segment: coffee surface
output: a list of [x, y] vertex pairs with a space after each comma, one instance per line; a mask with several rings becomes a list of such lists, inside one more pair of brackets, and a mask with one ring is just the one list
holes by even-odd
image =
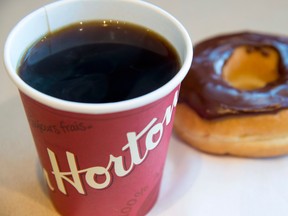
[[168, 41], [156, 33], [148, 29], [129, 23], [114, 21], [103, 21], [83, 22], [77, 23], [48, 34], [32, 45], [24, 55], [19, 66], [19, 76], [29, 85], [39, 91], [51, 96], [65, 100], [86, 103], [104, 103], [121, 101], [141, 96], [157, 89], [167, 83], [179, 71], [180, 65], [179, 58], [175, 50]]

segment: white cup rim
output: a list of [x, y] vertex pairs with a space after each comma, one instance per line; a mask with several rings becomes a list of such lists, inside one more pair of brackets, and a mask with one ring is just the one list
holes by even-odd
[[[60, 110], [71, 112], [91, 114], [103, 114], [119, 112], [138, 108], [156, 101], [167, 95], [180, 84], [186, 75], [191, 65], [193, 53], [192, 43], [189, 34], [180, 22], [170, 14], [162, 9], [150, 3], [142, 1], [120, 0], [113, 0], [116, 1], [129, 2], [129, 4], [137, 4], [155, 10], [163, 16], [164, 16], [176, 25], [180, 34], [181, 33], [183, 39], [186, 46], [186, 55], [180, 70], [173, 78], [164, 85], [156, 90], [139, 97], [118, 102], [104, 103], [82, 103], [63, 100], [47, 95], [36, 90], [24, 82], [18, 75], [15, 68], [13, 68], [10, 57], [11, 56], [10, 49], [14, 39], [17, 35], [17, 29], [24, 23], [31, 18], [42, 9], [47, 6], [42, 7], [23, 18], [14, 28], [10, 33], [6, 41], [4, 49], [4, 62], [9, 76], [21, 92], [35, 100], [50, 107]], [[61, 6], [74, 1], [61, 1], [46, 5], [48, 6]], [[104, 0], [97, 0], [102, 1]]]

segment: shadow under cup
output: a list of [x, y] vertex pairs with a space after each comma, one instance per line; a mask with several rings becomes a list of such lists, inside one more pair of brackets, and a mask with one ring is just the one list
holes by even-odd
[[[24, 18], [12, 31], [7, 40], [4, 53], [5, 63], [9, 76], [19, 89], [21, 97], [50, 193], [51, 200], [58, 211], [63, 215], [107, 215], [111, 216], [138, 215], [145, 215], [153, 206], [158, 196], [165, 159], [173, 125], [173, 120], [177, 102], [180, 84], [189, 70], [192, 59], [192, 45], [187, 32], [179, 22], [166, 12], [159, 8], [143, 1], [108, 0], [75, 0], [73, 1], [60, 1], [41, 8]], [[158, 89], [143, 96], [121, 102], [97, 104], [88, 104], [66, 101], [43, 94], [27, 85], [17, 74], [17, 67], [23, 54], [31, 44], [47, 33], [76, 22], [90, 20], [120, 20], [145, 26], [164, 36], [175, 48], [179, 55], [181, 63], [181, 70], [167, 83]]]

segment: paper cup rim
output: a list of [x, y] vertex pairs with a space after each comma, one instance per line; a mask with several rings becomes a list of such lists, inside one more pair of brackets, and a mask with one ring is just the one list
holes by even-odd
[[[101, 103], [85, 103], [69, 101], [47, 95], [31, 87], [21, 79], [13, 67], [10, 58], [10, 48], [18, 28], [24, 23], [42, 10], [47, 6], [53, 5], [58, 6], [67, 2], [76, 1], [78, 0], [70, 0], [66, 1], [61, 1], [49, 4], [38, 9], [24, 17], [11, 31], [6, 41], [4, 49], [4, 63], [9, 76], [20, 91], [35, 100], [52, 108], [64, 111], [89, 114], [105, 114], [125, 111], [141, 107], [156, 101], [167, 95], [180, 84], [188, 72], [191, 65], [193, 54], [192, 42], [188, 33], [182, 24], [173, 16], [159, 7], [147, 2], [142, 1], [120, 0], [113, 0], [116, 1], [128, 2], [131, 4], [137, 4], [142, 5], [158, 12], [163, 16], [167, 17], [178, 28], [182, 35], [182, 37], [186, 46], [185, 57], [181, 68], [173, 78], [165, 84], [159, 88], [142, 96], [117, 102]], [[102, 0], [85, 0], [88, 1], [104, 1]]]

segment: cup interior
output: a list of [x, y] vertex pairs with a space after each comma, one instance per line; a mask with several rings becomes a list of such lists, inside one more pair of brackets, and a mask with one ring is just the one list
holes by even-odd
[[[58, 109], [75, 112], [88, 113], [109, 113], [127, 110], [139, 107], [157, 100], [166, 95], [179, 85], [188, 71], [192, 60], [192, 45], [188, 34], [184, 27], [172, 16], [158, 7], [143, 1], [117, 0], [69, 0], [67, 1], [60, 1], [43, 7], [30, 14], [20, 21], [10, 34], [6, 42], [4, 53], [5, 64], [9, 75], [20, 91], [32, 98], [48, 106]], [[50, 32], [73, 23], [84, 21], [90, 21], [93, 20], [116, 20], [129, 22], [144, 26], [157, 32], [166, 38], [174, 47], [179, 55], [182, 67], [173, 79], [160, 88], [143, 96], [125, 101], [112, 103], [100, 104], [88, 104], [66, 101], [46, 95], [32, 88], [22, 81], [17, 72], [17, 68], [22, 56], [29, 47], [42, 36]]]

